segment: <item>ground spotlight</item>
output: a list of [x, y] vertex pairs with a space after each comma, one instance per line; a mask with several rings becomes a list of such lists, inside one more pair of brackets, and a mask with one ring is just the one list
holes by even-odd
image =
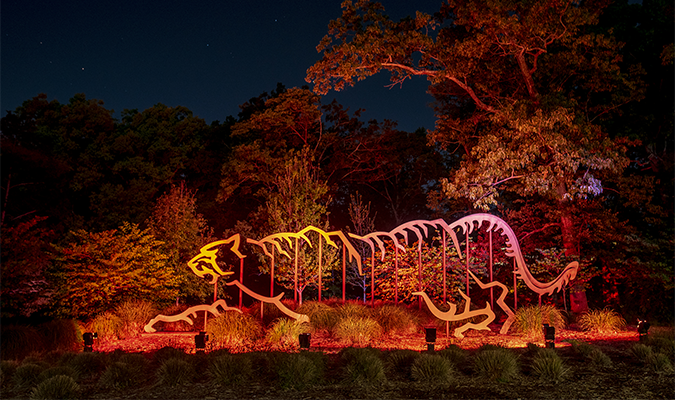
[[309, 333], [303, 333], [299, 334], [299, 344], [301, 349], [306, 350], [310, 348], [311, 334]]
[[650, 323], [645, 319], [645, 320], [638, 318], [637, 330], [639, 335], [639, 341], [646, 341], [648, 338], [648, 332], [650, 327]]
[[548, 348], [555, 348], [555, 327], [548, 324], [544, 324], [543, 327], [545, 343], [545, 347]]
[[194, 338], [195, 342], [196, 354], [203, 354], [205, 353], [206, 343], [209, 339], [208, 335], [204, 331], [200, 331], [199, 334], [195, 335]]
[[83, 333], [84, 348], [84, 352], [92, 352], [93, 350], [94, 339], [97, 339], [97, 333], [87, 332]]
[[427, 349], [430, 353], [434, 351], [434, 345], [436, 341], [437, 333], [436, 329], [437, 328], [434, 327], [430, 328], [425, 328], [425, 340], [427, 344]]

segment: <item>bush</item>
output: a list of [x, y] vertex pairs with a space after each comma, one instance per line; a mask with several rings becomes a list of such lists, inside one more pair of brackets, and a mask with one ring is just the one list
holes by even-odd
[[157, 370], [156, 375], [159, 383], [165, 385], [172, 386], [183, 385], [191, 383], [195, 372], [193, 366], [188, 362], [181, 358], [172, 358], [165, 361]]
[[153, 318], [157, 315], [157, 311], [152, 303], [139, 300], [134, 300], [125, 302], [116, 308], [115, 312], [120, 319], [122, 323], [120, 334], [122, 338], [137, 337], [144, 332], [144, 326]]
[[416, 351], [410, 350], [393, 350], [389, 352], [388, 361], [394, 371], [406, 377], [410, 376], [411, 369], [414, 362], [420, 355], [420, 353]]
[[98, 384], [101, 388], [124, 389], [134, 386], [140, 382], [141, 375], [138, 367], [124, 362], [112, 362], [105, 370], [99, 379]]
[[593, 348], [587, 356], [586, 356], [591, 362], [595, 367], [603, 368], [607, 368], [612, 366], [612, 360], [601, 350], [597, 348]]
[[536, 354], [532, 361], [532, 374], [542, 380], [557, 382], [561, 381], [565, 377], [569, 374], [569, 369], [564, 364], [562, 360], [554, 350], [550, 349], [540, 349]]
[[662, 353], [670, 357], [672, 361], [675, 357], [675, 339], [672, 337], [651, 335], [648, 341], [649, 345], [657, 352]]
[[528, 337], [543, 339], [543, 324], [549, 324], [559, 330], [565, 328], [565, 319], [561, 311], [550, 305], [542, 305], [541, 307], [535, 305], [521, 307], [516, 311], [513, 326], [514, 331]]
[[207, 330], [211, 341], [216, 343], [221, 346], [232, 347], [242, 346], [262, 335], [262, 327], [258, 321], [250, 315], [241, 313], [234, 311], [228, 311], [213, 319], [208, 321]]
[[136, 370], [141, 374], [146, 371], [149, 367], [149, 361], [143, 355], [139, 354], [131, 353], [123, 354], [119, 357], [118, 361], [129, 365]]
[[386, 381], [385, 369], [382, 361], [378, 356], [376, 351], [372, 349], [364, 349], [350, 348], [343, 352], [342, 357], [346, 364], [344, 369], [345, 383], [350, 384], [355, 384], [361, 386], [374, 386], [382, 384]]
[[172, 358], [185, 358], [186, 354], [183, 350], [168, 346], [166, 346], [157, 350], [153, 355], [153, 359], [156, 365], [160, 365], [166, 361]]
[[417, 326], [416, 320], [410, 312], [406, 309], [401, 307], [390, 305], [384, 305], [373, 309], [373, 317], [382, 328], [385, 333], [398, 332], [404, 334], [410, 333], [416, 330]]
[[57, 367], [52, 367], [45, 370], [41, 372], [38, 378], [38, 381], [42, 382], [55, 376], [60, 375], [68, 376], [76, 380], [78, 379], [78, 374], [75, 369], [68, 366], [55, 366]]
[[10, 360], [0, 360], [0, 386], [4, 386], [8, 382], [11, 380], [18, 365], [16, 361]]
[[116, 314], [108, 311], [95, 317], [89, 325], [89, 331], [97, 333], [98, 339], [104, 341], [116, 339], [122, 336], [123, 322]]
[[317, 383], [323, 375], [322, 366], [306, 354], [284, 354], [278, 363], [276, 369], [279, 382], [282, 388], [287, 389], [292, 389], [301, 390]]
[[42, 382], [33, 389], [30, 395], [30, 399], [75, 399], [79, 397], [80, 387], [72, 377], [64, 375], [56, 375]]
[[340, 321], [335, 328], [334, 336], [340, 340], [355, 345], [365, 345], [372, 339], [380, 336], [382, 332], [382, 329], [378, 323], [372, 319], [359, 317], [347, 317], [340, 320]]
[[455, 371], [451, 363], [445, 358], [439, 355], [421, 354], [414, 362], [411, 369], [411, 375], [414, 380], [420, 383], [433, 386], [444, 386], [452, 382]]
[[60, 351], [76, 351], [81, 349], [83, 344], [82, 339], [82, 333], [78, 324], [77, 321], [70, 319], [57, 319], [52, 321], [45, 323], [40, 326], [39, 331], [43, 333], [44, 339], [44, 344], [46, 349]]
[[2, 329], [0, 334], [2, 338], [0, 342], [0, 357], [4, 360], [14, 359], [19, 360], [31, 353], [40, 352], [43, 348], [43, 339], [36, 329], [32, 327], [23, 325], [6, 325], [2, 324]]
[[39, 376], [43, 369], [42, 367], [36, 364], [31, 363], [27, 363], [21, 365], [16, 368], [12, 377], [12, 382], [15, 388], [22, 390], [27, 390], [36, 385], [39, 381]]
[[337, 311], [339, 315], [340, 319], [353, 318], [368, 318], [371, 316], [371, 312], [369, 308], [363, 304], [352, 301], [348, 301], [338, 307]]
[[511, 351], [504, 349], [496, 349], [492, 350], [484, 350], [479, 352], [475, 357], [474, 362], [474, 366], [476, 373], [480, 376], [491, 380], [502, 381], [507, 381], [517, 376], [519, 368], [516, 356]]
[[605, 308], [601, 310], [590, 310], [580, 316], [577, 322], [582, 329], [586, 331], [605, 333], [615, 332], [626, 328], [626, 322], [624, 318], [613, 310]]
[[285, 318], [280, 318], [268, 329], [266, 338], [267, 342], [277, 348], [284, 349], [293, 349], [299, 347], [299, 335], [302, 333], [307, 333], [309, 330], [309, 325]]
[[250, 358], [243, 356], [237, 356], [227, 354], [216, 357], [211, 363], [208, 372], [211, 377], [213, 382], [225, 386], [233, 386], [240, 385], [248, 381], [253, 375], [253, 366]]

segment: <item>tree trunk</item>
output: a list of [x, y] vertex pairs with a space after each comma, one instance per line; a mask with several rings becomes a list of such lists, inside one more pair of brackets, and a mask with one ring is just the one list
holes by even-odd
[[[565, 256], [579, 256], [579, 246], [576, 239], [573, 220], [567, 202], [569, 201], [564, 197], [567, 191], [565, 183], [561, 183], [558, 188], [559, 204], [561, 214], [560, 219], [563, 245], [565, 249]], [[582, 283], [573, 281], [570, 290], [570, 304], [572, 313], [581, 313], [588, 310], [588, 306], [585, 289]]]

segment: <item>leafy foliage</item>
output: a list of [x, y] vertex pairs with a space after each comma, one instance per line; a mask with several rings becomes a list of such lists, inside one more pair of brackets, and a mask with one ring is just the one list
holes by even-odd
[[178, 280], [166, 265], [167, 256], [160, 252], [161, 242], [157, 241], [147, 230], [141, 230], [138, 226], [124, 223], [119, 229], [95, 233], [82, 230], [73, 232], [73, 238], [70, 244], [59, 249], [58, 265], [55, 278], [58, 283], [59, 290], [57, 294], [58, 302], [57, 314], [79, 317], [96, 314], [112, 308], [130, 299], [153, 298], [158, 302], [167, 301], [176, 297]]

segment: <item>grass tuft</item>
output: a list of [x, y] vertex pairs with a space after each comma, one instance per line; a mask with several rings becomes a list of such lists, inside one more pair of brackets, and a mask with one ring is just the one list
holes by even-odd
[[92, 332], [96, 332], [99, 340], [106, 341], [118, 339], [120, 337], [123, 327], [123, 323], [122, 319], [112, 312], [108, 311], [98, 315], [93, 319], [89, 325], [89, 330]]
[[353, 345], [361, 346], [365, 345], [375, 338], [379, 337], [382, 333], [382, 329], [376, 321], [370, 318], [362, 317], [347, 317], [340, 320], [340, 321], [335, 328], [334, 336], [343, 342]]
[[537, 305], [520, 307], [515, 313], [515, 317], [512, 329], [516, 332], [527, 337], [543, 339], [543, 324], [549, 324], [559, 330], [564, 328], [566, 324], [565, 319], [561, 311], [550, 305], [543, 305], [540, 307]]
[[533, 358], [532, 363], [532, 374], [541, 380], [556, 382], [555, 383], [559, 382], [569, 375], [570, 369], [565, 366], [562, 360], [553, 349], [540, 349]]
[[238, 347], [243, 346], [262, 336], [263, 332], [262, 327], [256, 318], [251, 315], [233, 311], [229, 311], [222, 314], [216, 318], [208, 321], [207, 328], [208, 333], [212, 342], [224, 347]]
[[79, 398], [80, 388], [76, 381], [71, 376], [63, 375], [57, 375], [47, 379], [39, 384], [32, 391], [30, 395], [30, 399], [75, 399]]
[[613, 310], [607, 308], [600, 310], [590, 310], [580, 316], [577, 322], [582, 329], [589, 332], [608, 333], [624, 330], [626, 326], [626, 322], [623, 317]]
[[406, 308], [393, 305], [384, 305], [373, 309], [372, 316], [382, 328], [385, 333], [397, 333], [404, 334], [411, 333], [416, 330], [417, 324], [414, 316]]
[[447, 359], [451, 362], [453, 366], [458, 368], [466, 363], [467, 357], [467, 352], [463, 349], [456, 345], [450, 345], [446, 348], [438, 351], [437, 354]]
[[161, 364], [156, 372], [156, 376], [159, 383], [163, 385], [169, 386], [186, 385], [191, 383], [193, 379], [195, 370], [193, 366], [182, 358], [170, 358]]
[[437, 354], [421, 354], [414, 362], [411, 369], [411, 377], [417, 382], [432, 386], [446, 386], [452, 382], [455, 372], [453, 366], [449, 360]]
[[650, 368], [653, 372], [669, 374], [674, 372], [673, 366], [669, 358], [665, 354], [659, 353], [655, 353], [646, 358], [646, 363]]
[[157, 315], [157, 311], [152, 303], [145, 301], [135, 300], [125, 302], [117, 307], [115, 310], [116, 315], [121, 319], [121, 326], [118, 335], [123, 338], [137, 337], [144, 332], [144, 327], [150, 319]]
[[345, 383], [365, 387], [371, 387], [383, 384], [386, 380], [384, 364], [378, 356], [378, 351], [371, 349], [348, 348], [342, 353], [342, 357], [346, 364], [344, 368]]
[[299, 335], [302, 333], [307, 333], [310, 329], [309, 325], [286, 318], [280, 318], [271, 325], [267, 332], [266, 341], [271, 344], [274, 348], [283, 349], [294, 349], [298, 347], [299, 343]]
[[631, 347], [630, 352], [638, 361], [642, 363], [646, 363], [648, 359], [654, 355], [652, 347], [639, 343], [637, 343]]
[[510, 350], [502, 349], [481, 350], [474, 358], [474, 368], [477, 374], [482, 377], [490, 380], [506, 382], [518, 375], [519, 368], [516, 356]]
[[276, 367], [277, 377], [282, 388], [289, 389], [301, 390], [316, 384], [319, 382], [323, 375], [322, 366], [310, 357], [303, 354], [283, 354]]
[[36, 385], [39, 381], [39, 376], [43, 370], [43, 369], [40, 365], [31, 363], [27, 363], [21, 365], [16, 368], [12, 377], [12, 382], [15, 388], [22, 390], [27, 390]]
[[98, 382], [99, 387], [117, 389], [117, 390], [129, 388], [139, 383], [140, 379], [140, 374], [139, 370], [136, 366], [123, 362], [114, 362], [109, 364], [99, 379]]
[[208, 372], [213, 382], [225, 386], [238, 386], [249, 381], [253, 374], [253, 366], [250, 358], [242, 356], [237, 356], [229, 354], [224, 354], [213, 359], [209, 367]]

